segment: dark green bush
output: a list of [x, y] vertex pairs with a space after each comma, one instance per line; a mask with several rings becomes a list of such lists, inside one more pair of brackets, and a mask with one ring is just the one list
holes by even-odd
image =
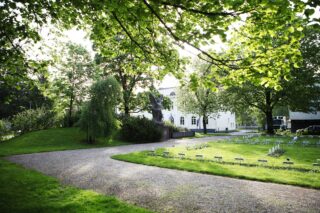
[[160, 126], [156, 124], [152, 121], [144, 117], [127, 117], [122, 119], [122, 123], [120, 133], [120, 137], [124, 140], [132, 142], [141, 142], [139, 143], [148, 142], [155, 142], [160, 141], [160, 140], [162, 136], [162, 130]]
[[46, 129], [50, 128], [55, 126], [56, 122], [55, 118], [55, 114], [54, 112], [47, 109], [40, 107], [42, 108], [32, 109], [26, 110], [15, 115], [12, 119], [12, 127], [15, 132], [18, 133], [22, 134], [31, 131]]

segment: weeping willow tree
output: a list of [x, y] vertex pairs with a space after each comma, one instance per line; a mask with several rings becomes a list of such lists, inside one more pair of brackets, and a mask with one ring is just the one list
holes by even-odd
[[108, 77], [107, 79], [99, 81], [93, 84], [90, 90], [90, 101], [83, 107], [80, 123], [81, 130], [85, 131], [87, 134], [87, 143], [94, 143], [97, 137], [105, 137], [111, 134], [112, 131], [115, 127], [115, 108], [118, 101], [121, 96], [120, 87], [118, 83], [114, 77]]

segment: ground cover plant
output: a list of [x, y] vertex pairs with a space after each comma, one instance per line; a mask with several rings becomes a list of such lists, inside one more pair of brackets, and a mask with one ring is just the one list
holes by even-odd
[[[112, 156], [115, 159], [142, 164], [177, 169], [239, 178], [296, 185], [316, 188], [320, 188], [320, 169], [319, 165], [320, 153], [320, 147], [319, 138], [302, 137], [295, 140], [290, 137], [284, 137], [248, 136], [246, 137], [237, 137], [227, 140], [191, 146], [180, 146], [163, 149], [163, 148], [152, 151], [146, 151]], [[279, 146], [284, 149], [284, 153], [279, 156], [268, 155], [270, 150], [275, 146]]]
[[[120, 201], [113, 197], [101, 195], [92, 191], [86, 190], [82, 190], [72, 187], [62, 185], [54, 178], [43, 175], [38, 172], [26, 169], [22, 167], [2, 159], [0, 159], [0, 211], [3, 212], [148, 212], [147, 210], [130, 205]], [[85, 133], [76, 128], [59, 128], [55, 129], [51, 129], [31, 132], [0, 143], [0, 157], [18, 154], [51, 151], [87, 148], [122, 145], [127, 143], [120, 141], [114, 140], [110, 138], [103, 139], [99, 138], [95, 144], [89, 144], [85, 142]]]

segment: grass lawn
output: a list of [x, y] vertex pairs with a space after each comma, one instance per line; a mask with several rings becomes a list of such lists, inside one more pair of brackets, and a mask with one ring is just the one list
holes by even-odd
[[[60, 184], [55, 178], [47, 176], [35, 171], [27, 169], [4, 160], [0, 159], [0, 212], [70, 212], [149, 212], [149, 211], [120, 201], [113, 197], [101, 195], [89, 190], [83, 190]], [[5, 156], [26, 153], [42, 152], [60, 150], [100, 147], [122, 145], [128, 143], [110, 139], [99, 139], [97, 143], [92, 145], [83, 142], [85, 135], [76, 128], [61, 128], [31, 132], [4, 142], [0, 142], [0, 156]]]
[[[320, 148], [315, 145], [319, 138], [300, 138], [295, 145], [286, 145], [292, 138], [280, 137], [254, 137], [252, 138], [234, 138], [227, 141], [207, 143], [207, 147], [198, 145], [191, 147], [178, 146], [173, 148], [161, 149], [156, 150], [156, 156], [151, 156], [148, 151], [113, 156], [114, 159], [143, 164], [175, 169], [233, 177], [246, 179], [295, 185], [316, 188], [320, 188], [320, 177], [319, 166], [317, 172], [313, 172], [316, 168], [311, 164], [316, 162], [320, 157]], [[286, 153], [279, 157], [272, 157], [267, 155], [269, 149], [273, 146], [275, 142], [280, 142]], [[288, 158], [294, 163], [291, 167], [282, 164]], [[222, 162], [216, 162], [213, 156], [223, 156]], [[263, 159], [268, 161], [265, 166], [258, 162], [258, 159]], [[169, 151], [169, 157], [163, 157], [163, 151]], [[185, 153], [185, 159], [179, 159], [179, 153]], [[244, 161], [240, 163], [234, 159], [243, 157]], [[309, 141], [309, 146], [302, 146], [301, 143]], [[203, 159], [197, 159], [195, 155], [203, 155]]]
[[25, 169], [22, 167], [0, 159], [0, 212], [7, 213], [16, 212], [68, 212], [123, 212], [148, 212], [147, 210], [122, 202], [113, 197], [101, 195], [89, 190], [82, 190], [72, 187], [62, 185], [54, 178], [43, 175], [35, 171]]
[[58, 128], [52, 129], [38, 131], [27, 133], [21, 136], [16, 137], [0, 143], [0, 156], [5, 156], [10, 155], [41, 152], [64, 150], [91, 148], [102, 147], [115, 146], [129, 144], [129, 143], [117, 140], [110, 138], [102, 139], [98, 139], [97, 143], [93, 144], [89, 144], [85, 142], [86, 135], [77, 128]]
[[230, 133], [210, 133], [206, 134], [198, 132], [196, 132], [195, 135], [194, 139], [195, 138], [201, 138], [205, 137], [218, 136], [230, 136]]

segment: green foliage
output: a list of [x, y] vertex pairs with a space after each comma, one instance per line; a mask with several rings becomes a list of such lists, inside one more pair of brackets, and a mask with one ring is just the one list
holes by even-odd
[[51, 97], [55, 103], [55, 111], [61, 114], [61, 111], [66, 121], [66, 126], [71, 127], [76, 121], [76, 113], [82, 105], [83, 101], [88, 93], [90, 82], [93, 76], [95, 69], [90, 53], [82, 46], [78, 44], [72, 43], [63, 43], [60, 45], [65, 45], [57, 54], [58, 54], [55, 58], [55, 63], [53, 68], [56, 74], [53, 78], [50, 90], [45, 90], [47, 96]]
[[164, 124], [165, 127], [169, 128], [169, 132], [171, 133], [175, 132], [179, 132], [188, 131], [188, 129], [180, 127], [178, 127], [169, 121], [165, 121]]
[[0, 83], [0, 118], [9, 118], [14, 115], [26, 109], [33, 108], [41, 107], [45, 107], [49, 108], [53, 106], [52, 100], [44, 96], [38, 87], [39, 84], [44, 85], [46, 84], [46, 80], [43, 76], [36, 78], [33, 82], [25, 81], [20, 81], [14, 85], [7, 84], [3, 83]]
[[108, 77], [107, 79], [98, 81], [91, 86], [90, 93], [90, 100], [83, 108], [81, 117], [80, 122], [80, 127], [82, 130], [87, 132], [87, 140], [89, 143], [93, 143], [97, 137], [104, 137], [110, 135], [112, 131], [116, 128], [115, 115], [115, 107], [119, 100], [120, 92], [120, 87], [116, 79], [112, 77]]
[[148, 211], [144, 209], [131, 205], [125, 203], [111, 196], [105, 196], [89, 190], [83, 190], [73, 187], [60, 184], [57, 179], [43, 175], [39, 172], [33, 171], [3, 160], [0, 160], [0, 208], [2, 212], [48, 212], [52, 213], [65, 212], [108, 212], [112, 213], [121, 212], [138, 212], [142, 213]]
[[4, 140], [5, 136], [7, 136], [10, 132], [11, 134], [11, 123], [7, 120], [3, 120], [5, 119], [1, 120], [0, 121], [0, 141]]
[[124, 117], [122, 121], [121, 129], [119, 133], [121, 138], [127, 141], [134, 142], [142, 143], [147, 142], [156, 142], [160, 140], [162, 136], [162, 127], [156, 124], [152, 121], [144, 117]]
[[[227, 89], [223, 92], [224, 102], [225, 103], [233, 108], [244, 109], [251, 108], [255, 108], [265, 115], [265, 119], [268, 125], [268, 133], [273, 133], [272, 124], [272, 120], [273, 110], [289, 106], [291, 110], [303, 111], [307, 112], [319, 108], [319, 99], [318, 95], [320, 91], [319, 82], [320, 82], [318, 70], [319, 69], [318, 60], [320, 49], [319, 40], [315, 39], [320, 37], [319, 30], [311, 26], [306, 29], [306, 36], [300, 41], [301, 45], [301, 52], [304, 59], [301, 64], [300, 68], [291, 67], [291, 73], [290, 71], [291, 78], [287, 79], [282, 76], [277, 80], [282, 89], [280, 90], [273, 88], [267, 88], [265, 85], [257, 84], [245, 78], [240, 85], [237, 83], [229, 84]], [[271, 70], [277, 69], [276, 65], [270, 65]]]
[[17, 133], [21, 134], [32, 131], [46, 129], [53, 127], [56, 125], [55, 113], [52, 111], [42, 107], [40, 108], [26, 110], [17, 114], [13, 116], [12, 121], [12, 129]]
[[205, 134], [207, 133], [206, 128], [206, 121], [211, 117], [216, 118], [218, 111], [222, 109], [222, 105], [220, 101], [219, 93], [215, 91], [211, 84], [205, 81], [205, 77], [206, 77], [211, 67], [211, 64], [204, 63], [202, 62], [196, 61], [195, 69], [196, 69], [194, 73], [190, 76], [190, 82], [182, 87], [178, 90], [177, 99], [178, 107], [182, 112], [195, 114], [201, 116], [202, 116], [203, 129]]
[[170, 98], [162, 95], [159, 91], [154, 88], [151, 88], [150, 91], [147, 91], [138, 93], [133, 101], [132, 105], [134, 105], [136, 109], [135, 113], [136, 112], [146, 111], [151, 113], [152, 112], [151, 108], [150, 99], [150, 93], [154, 95], [157, 99], [158, 98], [161, 96], [162, 96], [162, 105], [164, 110], [169, 110], [171, 109], [173, 104]]

